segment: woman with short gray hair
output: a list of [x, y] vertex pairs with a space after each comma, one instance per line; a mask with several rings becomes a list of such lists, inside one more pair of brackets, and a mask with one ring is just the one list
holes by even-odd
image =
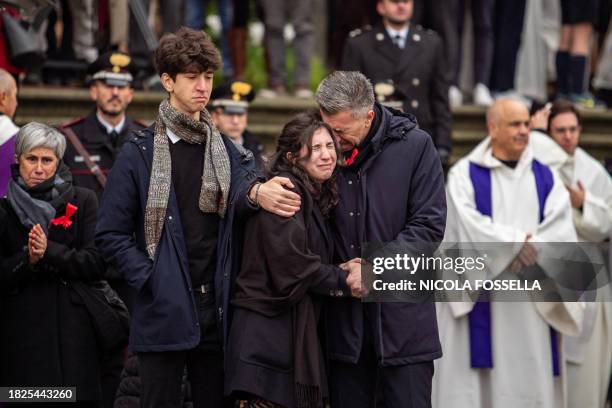
[[15, 143], [15, 154], [17, 158], [24, 153], [37, 148], [45, 148], [53, 151], [58, 160], [62, 159], [66, 149], [66, 141], [64, 136], [57, 130], [47, 125], [36, 122], [31, 122], [22, 127], [16, 136]]
[[2, 332], [0, 339], [0, 386], [27, 387], [69, 386], [77, 388], [76, 398], [80, 401], [101, 401], [100, 373], [98, 349], [94, 326], [83, 297], [75, 289], [79, 282], [101, 279], [106, 267], [95, 247], [93, 239], [97, 212], [97, 199], [93, 192], [73, 186], [71, 173], [61, 160], [66, 148], [66, 142], [62, 134], [47, 125], [33, 122], [22, 127], [16, 136], [15, 155], [16, 163], [11, 166], [12, 175], [5, 198], [0, 199], [0, 325]]

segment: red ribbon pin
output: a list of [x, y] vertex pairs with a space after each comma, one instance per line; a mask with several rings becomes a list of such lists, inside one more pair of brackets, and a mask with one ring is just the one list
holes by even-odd
[[72, 204], [68, 203], [66, 207], [65, 215], [56, 218], [51, 220], [51, 224], [55, 226], [61, 226], [65, 229], [68, 229], [73, 222], [70, 218], [77, 212], [78, 208]]
[[354, 148], [349, 158], [346, 159], [346, 163], [349, 165], [351, 165], [354, 161], [359, 152], [357, 148]]

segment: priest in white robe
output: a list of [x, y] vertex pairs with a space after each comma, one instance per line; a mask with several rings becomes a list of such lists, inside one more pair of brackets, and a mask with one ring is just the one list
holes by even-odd
[[[600, 162], [578, 146], [581, 130], [580, 113], [570, 102], [560, 101], [553, 104], [548, 121], [548, 133], [566, 154], [564, 161], [550, 166], [556, 167], [570, 195], [572, 207], [572, 215], [579, 242], [603, 243], [612, 236], [612, 179]], [[597, 276], [599, 290], [584, 295], [591, 301], [586, 302], [583, 326], [579, 336], [566, 338], [564, 344], [568, 378], [568, 408], [600, 408], [605, 406], [612, 365], [612, 311], [610, 277], [605, 270]], [[593, 263], [606, 264], [603, 252], [593, 247], [590, 255]]]
[[[576, 242], [576, 236], [571, 217], [571, 207], [568, 193], [556, 174], [547, 166], [534, 158], [529, 145], [529, 112], [520, 102], [499, 99], [487, 112], [487, 122], [490, 136], [451, 169], [448, 176], [447, 193], [448, 212], [445, 242], [496, 243], [500, 246], [507, 245], [506, 250], [487, 257], [485, 263], [489, 277], [520, 276], [521, 269], [539, 262], [533, 242]], [[579, 303], [496, 302], [493, 293], [490, 302], [484, 303], [488, 319], [488, 339], [477, 338], [479, 327], [474, 318], [482, 315], [483, 303], [465, 302], [437, 303], [439, 330], [444, 356], [436, 362], [432, 398], [433, 408], [510, 408], [523, 407], [556, 408], [565, 406], [564, 384], [565, 376], [560, 344], [562, 335], [579, 333], [582, 317], [582, 308]]]

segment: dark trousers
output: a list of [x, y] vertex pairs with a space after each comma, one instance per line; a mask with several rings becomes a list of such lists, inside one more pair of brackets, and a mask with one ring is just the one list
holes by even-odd
[[526, 0], [496, 0], [494, 9], [494, 50], [490, 84], [491, 91], [502, 92], [514, 89], [514, 82], [518, 52], [520, 47], [526, 6]]
[[372, 342], [365, 339], [358, 364], [353, 364], [334, 361], [330, 362], [329, 382], [330, 386], [330, 402], [331, 408], [373, 408], [377, 406], [383, 406], [387, 408], [431, 408], [432, 379], [434, 371], [433, 361], [389, 367], [379, 367]]
[[200, 315], [201, 341], [197, 347], [192, 350], [138, 353], [139, 363], [139, 373], [141, 380], [141, 407], [172, 408], [180, 407], [184, 398], [182, 386], [183, 375], [185, 366], [191, 387], [191, 394], [194, 408], [220, 408], [224, 406], [223, 387], [223, 355], [218, 336], [214, 303], [214, 294], [195, 294], [200, 303]]
[[[469, 0], [473, 26], [473, 46], [474, 57], [473, 61], [474, 69], [474, 84], [481, 83], [488, 86], [490, 78], [494, 39], [493, 34], [493, 10], [494, 0]], [[458, 15], [458, 38], [460, 43], [463, 35], [465, 14], [466, 10], [466, 0], [459, 0]], [[462, 47], [460, 46], [458, 56], [454, 80], [454, 84], [458, 86], [463, 55]]]
[[422, 25], [437, 32], [441, 37], [443, 44], [444, 53], [446, 60], [445, 79], [449, 84], [453, 82], [459, 49], [461, 42], [457, 34], [457, 10], [458, 4], [457, 0], [414, 0], [414, 14], [412, 19], [412, 23]]

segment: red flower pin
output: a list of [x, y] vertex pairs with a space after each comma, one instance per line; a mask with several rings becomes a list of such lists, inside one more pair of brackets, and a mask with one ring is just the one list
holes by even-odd
[[73, 222], [70, 218], [77, 212], [78, 208], [72, 204], [68, 203], [66, 206], [66, 210], [65, 215], [56, 218], [51, 220], [51, 224], [55, 226], [61, 226], [65, 229], [68, 229]]

